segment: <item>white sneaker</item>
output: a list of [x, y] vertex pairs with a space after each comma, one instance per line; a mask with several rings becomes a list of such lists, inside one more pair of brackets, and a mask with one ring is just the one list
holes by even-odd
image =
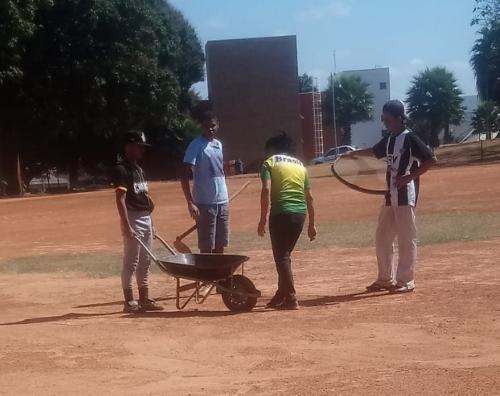
[[409, 293], [414, 291], [415, 287], [414, 285], [407, 285], [399, 286], [397, 285], [389, 291], [393, 294], [398, 294]]

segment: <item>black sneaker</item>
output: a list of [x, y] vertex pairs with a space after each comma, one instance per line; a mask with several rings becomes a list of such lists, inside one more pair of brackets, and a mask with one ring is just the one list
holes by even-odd
[[266, 306], [266, 309], [272, 309], [276, 308], [282, 304], [284, 298], [278, 293], [280, 292], [276, 292], [276, 293]]
[[275, 307], [280, 310], [299, 310], [300, 307], [297, 300], [295, 299], [285, 299], [279, 306]]
[[149, 299], [144, 301], [139, 301], [139, 311], [142, 312], [159, 311], [163, 311], [164, 309], [163, 307], [154, 301], [154, 300]]
[[139, 311], [139, 305], [137, 301], [133, 300], [129, 301], [126, 301], [124, 304], [123, 312], [126, 313], [138, 313]]
[[394, 287], [394, 285], [385, 285], [381, 284], [376, 281], [376, 282], [373, 283], [366, 287], [366, 291], [369, 292], [389, 291], [393, 289]]

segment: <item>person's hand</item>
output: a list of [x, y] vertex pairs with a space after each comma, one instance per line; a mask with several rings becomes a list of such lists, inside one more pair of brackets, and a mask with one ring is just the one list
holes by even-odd
[[197, 220], [200, 214], [199, 208], [192, 202], [189, 202], [188, 205], [188, 209], [191, 217], [195, 220]]
[[125, 225], [122, 228], [122, 232], [124, 237], [131, 239], [133, 239], [137, 237], [138, 235], [134, 229], [131, 226]]
[[257, 232], [260, 237], [262, 237], [264, 236], [266, 232], [265, 228], [266, 226], [266, 222], [265, 220], [261, 220], [258, 225], [258, 229]]
[[408, 185], [413, 179], [412, 175], [403, 175], [405, 176], [400, 176], [396, 177], [396, 186], [398, 190]]
[[308, 236], [311, 242], [315, 240], [317, 235], [317, 231], [315, 225], [313, 224], [309, 224], [308, 231]]

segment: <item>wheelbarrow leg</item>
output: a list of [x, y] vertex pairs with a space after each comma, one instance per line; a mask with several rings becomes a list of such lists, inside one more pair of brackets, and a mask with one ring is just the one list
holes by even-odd
[[193, 288], [188, 286], [183, 288], [180, 283], [180, 278], [176, 278], [176, 306], [178, 310], [183, 310], [192, 299], [197, 296], [198, 292], [198, 284], [196, 283], [195, 289], [194, 291], [187, 299], [182, 305], [180, 301], [181, 299], [180, 291], [184, 289], [186, 290], [191, 288], [192, 289]]

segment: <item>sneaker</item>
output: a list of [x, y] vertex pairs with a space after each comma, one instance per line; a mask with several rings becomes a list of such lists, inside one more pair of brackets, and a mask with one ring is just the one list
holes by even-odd
[[390, 293], [393, 294], [401, 294], [413, 292], [415, 288], [414, 286], [402, 285], [404, 286], [396, 286], [390, 290]]
[[387, 285], [381, 284], [376, 281], [375, 282], [366, 287], [366, 291], [369, 292], [389, 291], [393, 289], [394, 287], [394, 285]]
[[266, 309], [272, 309], [276, 308], [282, 304], [283, 302], [283, 297], [278, 293], [280, 292], [276, 292], [276, 293], [269, 302], [266, 306]]
[[285, 300], [279, 305], [276, 308], [280, 310], [299, 310], [300, 307], [297, 300], [296, 299], [292, 299], [290, 300]]
[[148, 300], [142, 301], [139, 302], [139, 311], [143, 312], [152, 311], [162, 311], [165, 309], [164, 308], [153, 300], [149, 299]]
[[135, 313], [139, 312], [139, 305], [137, 301], [133, 300], [132, 300], [124, 303], [123, 313]]

